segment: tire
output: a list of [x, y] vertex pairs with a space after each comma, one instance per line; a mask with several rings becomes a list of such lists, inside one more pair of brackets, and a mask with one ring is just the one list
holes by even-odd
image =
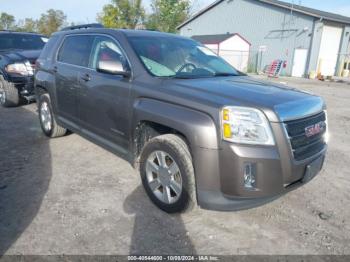
[[1, 77], [0, 80], [0, 104], [4, 107], [15, 107], [20, 105], [21, 101], [20, 96], [18, 91], [13, 83], [8, 82]]
[[65, 135], [67, 133], [67, 129], [64, 128], [58, 125], [55, 119], [55, 116], [53, 112], [50, 98], [48, 94], [44, 93], [39, 96], [38, 110], [39, 112], [39, 119], [42, 130], [46, 136], [50, 137], [51, 138], [61, 137]]
[[[140, 159], [140, 173], [142, 182], [147, 194], [154, 204], [167, 213], [177, 213], [191, 210], [194, 206], [196, 193], [195, 189], [194, 172], [191, 155], [187, 144], [181, 137], [173, 134], [167, 134], [153, 138], [147, 143], [142, 151]], [[159, 161], [160, 158], [164, 160]]]

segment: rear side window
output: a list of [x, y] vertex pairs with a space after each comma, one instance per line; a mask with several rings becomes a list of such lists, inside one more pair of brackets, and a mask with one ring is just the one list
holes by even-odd
[[52, 36], [46, 44], [40, 55], [39, 59], [42, 60], [51, 60], [52, 58], [52, 54], [50, 52], [52, 51], [56, 44], [59, 37], [57, 36]]
[[57, 59], [59, 61], [65, 63], [79, 66], [88, 67], [89, 63], [90, 55], [94, 38], [93, 36], [85, 35], [75, 35], [66, 37], [59, 51]]
[[39, 35], [31, 34], [9, 33], [1, 33], [0, 36], [0, 51], [15, 50], [13, 49], [24, 50], [39, 50], [43, 49], [44, 46], [47, 41], [47, 37]]

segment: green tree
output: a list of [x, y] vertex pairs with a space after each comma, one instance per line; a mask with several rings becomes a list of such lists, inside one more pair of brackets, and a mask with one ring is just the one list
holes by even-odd
[[59, 10], [49, 9], [46, 13], [42, 14], [40, 18], [37, 23], [38, 31], [43, 34], [49, 36], [53, 33], [57, 31], [61, 28], [67, 25], [67, 18], [63, 11]]
[[37, 32], [38, 30], [38, 21], [31, 18], [26, 18], [23, 20], [19, 21], [17, 25], [17, 29], [18, 31], [29, 32]]
[[153, 0], [151, 5], [152, 9], [152, 14], [148, 18], [146, 26], [149, 29], [172, 33], [176, 32], [176, 27], [188, 18], [190, 13], [191, 3], [189, 0]]
[[15, 28], [15, 17], [12, 15], [8, 14], [4, 12], [3, 11], [0, 15], [0, 30], [11, 30]]
[[98, 21], [106, 27], [111, 28], [125, 28], [134, 29], [140, 23], [142, 23], [145, 17], [145, 11], [142, 5], [142, 0], [113, 0], [110, 4], [105, 5], [102, 12], [98, 16]]

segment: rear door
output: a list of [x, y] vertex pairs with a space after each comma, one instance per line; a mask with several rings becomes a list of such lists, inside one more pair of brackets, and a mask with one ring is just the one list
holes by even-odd
[[58, 53], [56, 65], [54, 67], [56, 84], [57, 106], [59, 117], [64, 118], [62, 120], [71, 125], [79, 125], [78, 104], [79, 76], [81, 71], [88, 67], [93, 40], [93, 36], [87, 35], [67, 35], [63, 41]]
[[94, 39], [90, 60], [90, 70], [81, 71], [80, 80], [81, 89], [79, 91], [79, 112], [83, 127], [92, 133], [115, 145], [119, 146], [118, 151], [125, 149], [128, 145], [128, 130], [130, 125], [129, 108], [129, 96], [131, 84], [130, 79], [122, 76], [98, 72], [96, 69], [100, 61], [108, 61], [122, 64], [124, 69], [130, 69], [126, 57], [120, 46], [114, 38], [103, 35], [96, 35]]

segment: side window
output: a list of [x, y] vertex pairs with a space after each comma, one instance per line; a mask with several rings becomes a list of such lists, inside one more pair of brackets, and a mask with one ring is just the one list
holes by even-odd
[[90, 64], [90, 68], [97, 69], [102, 63], [109, 64], [113, 64], [114, 67], [120, 67], [120, 71], [129, 69], [128, 68], [126, 59], [122, 52], [118, 46], [111, 38], [102, 36], [97, 36], [94, 41]]
[[41, 53], [39, 59], [47, 60], [51, 60], [52, 58], [52, 53], [49, 53], [52, 51], [56, 44], [59, 37], [57, 36], [52, 36], [46, 44]]
[[69, 36], [65, 38], [64, 42], [59, 51], [57, 60], [64, 63], [81, 66], [88, 67], [91, 50], [94, 37], [87, 35], [72, 35], [74, 36]]

